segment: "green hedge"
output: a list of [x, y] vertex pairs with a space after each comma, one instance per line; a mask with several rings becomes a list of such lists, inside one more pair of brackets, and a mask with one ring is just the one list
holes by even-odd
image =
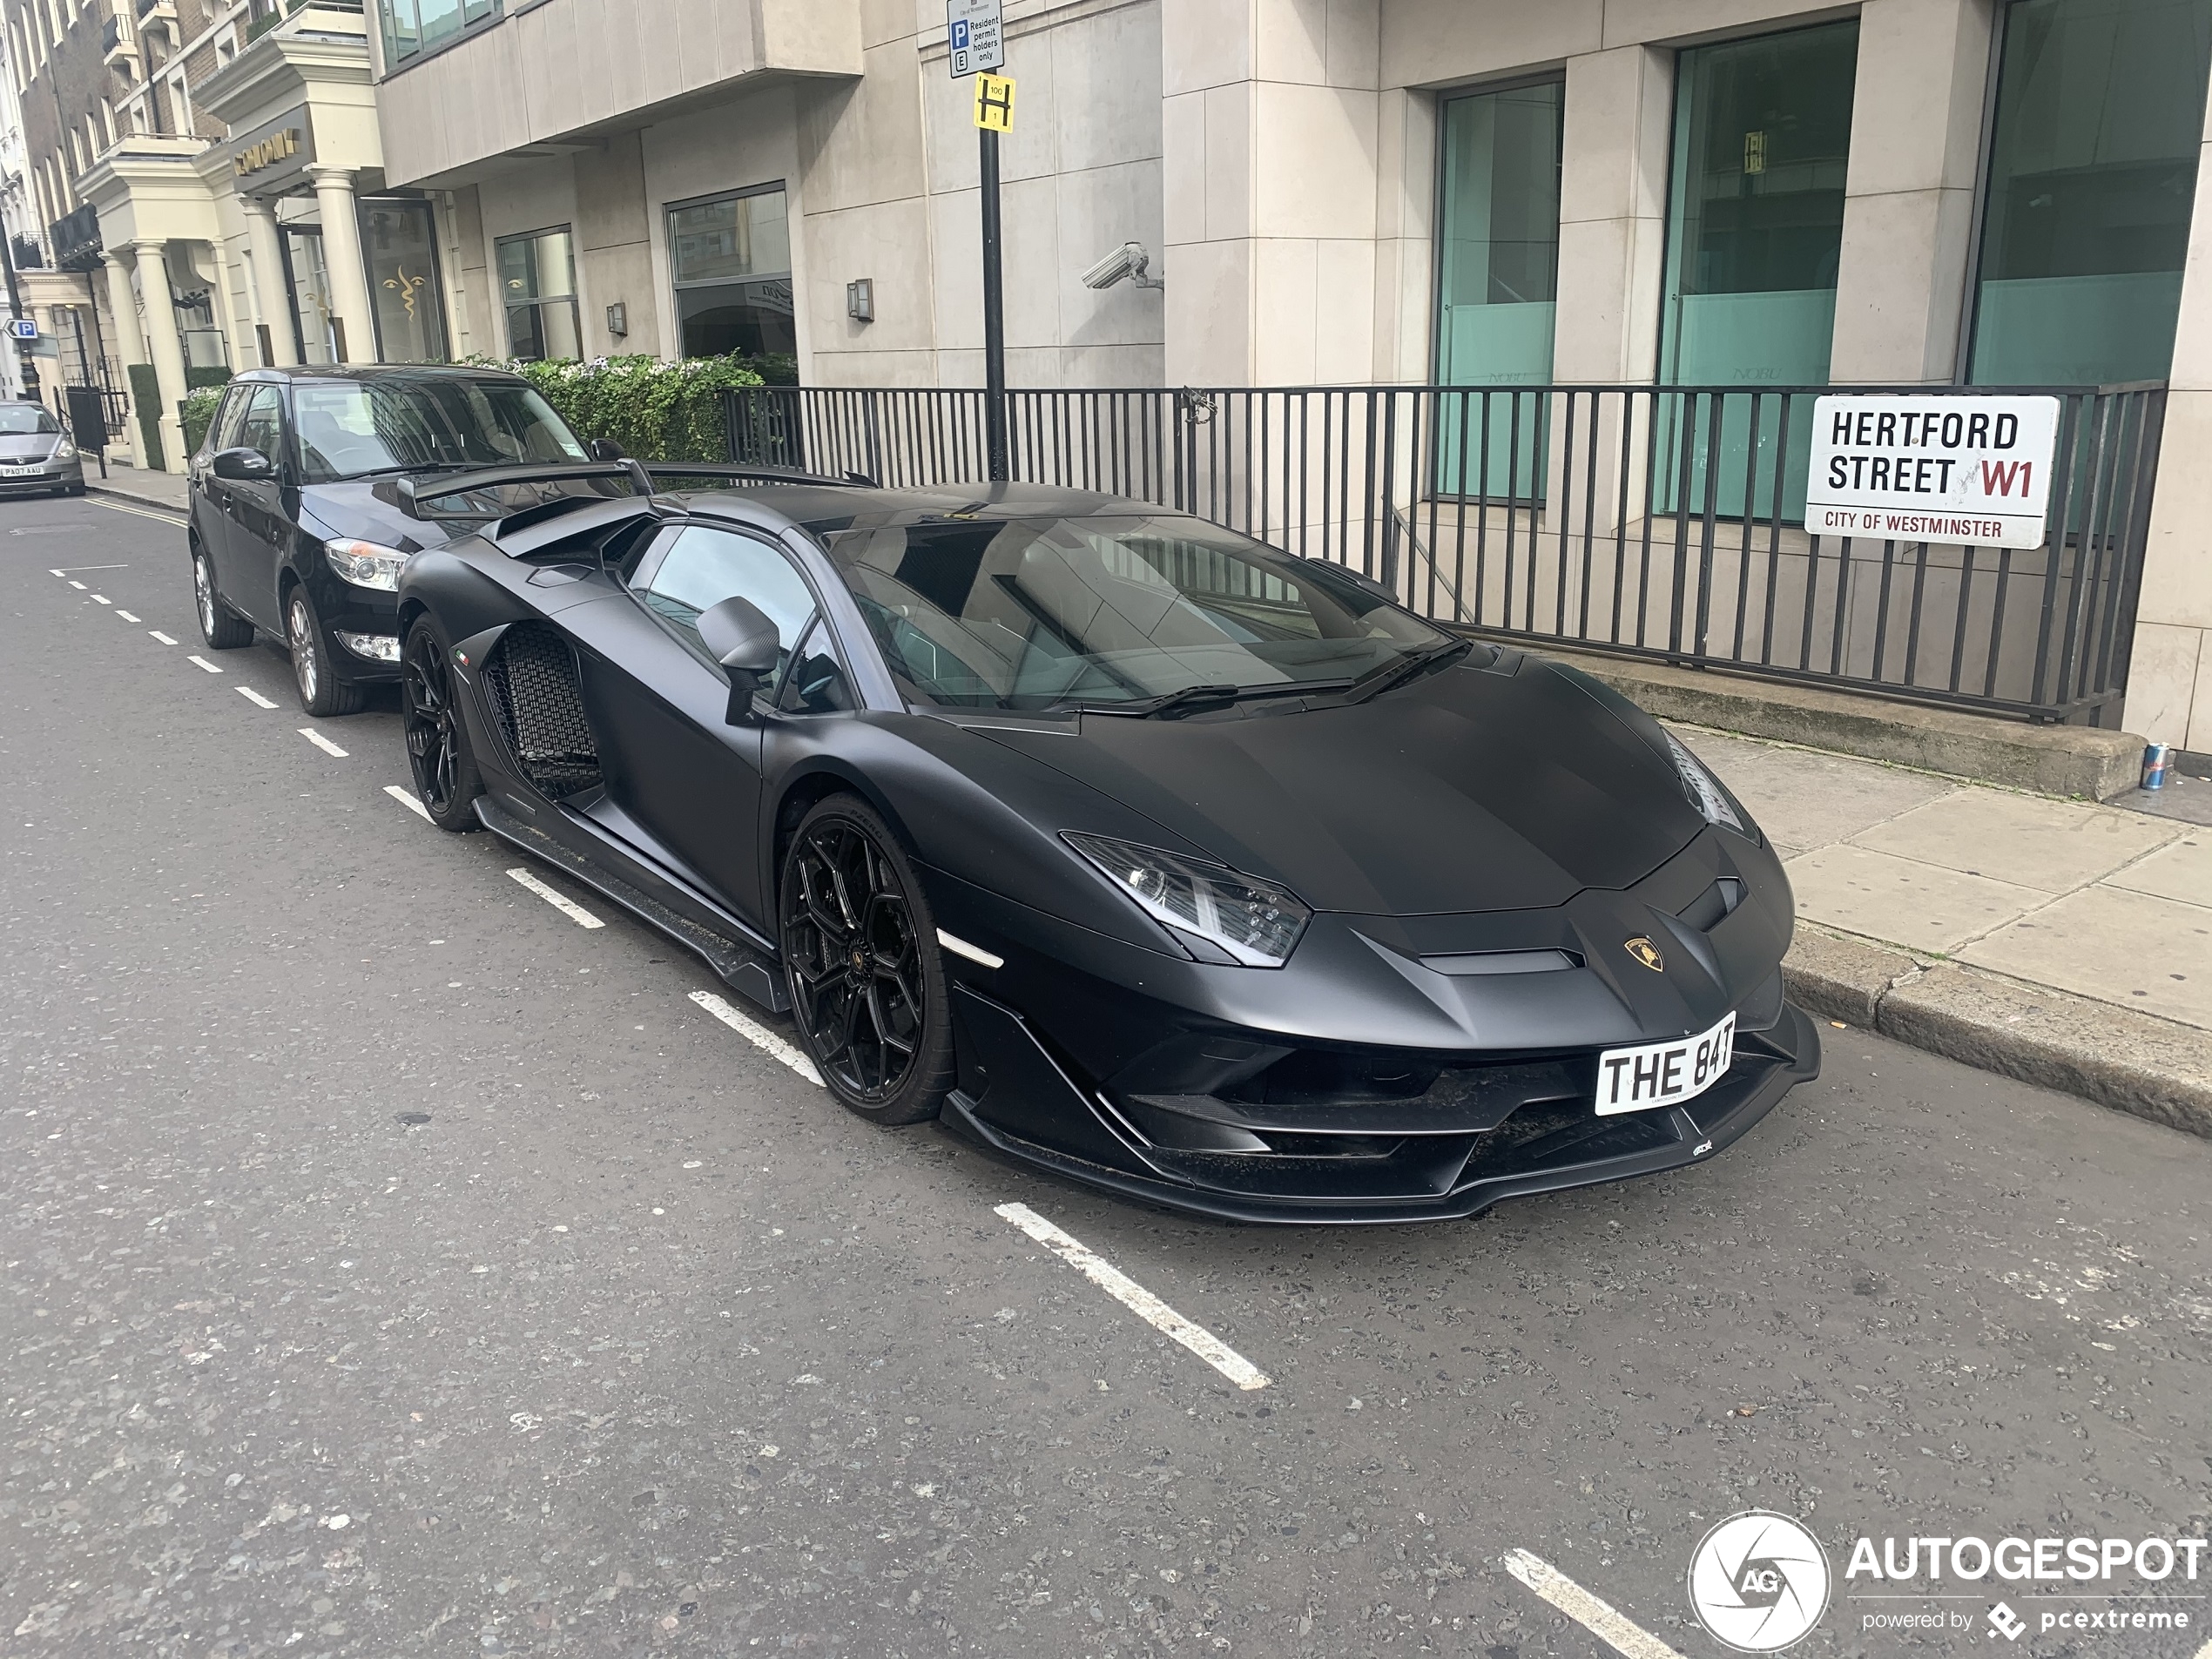
[[723, 397], [725, 390], [763, 385], [765, 377], [752, 364], [736, 357], [689, 359], [671, 363], [641, 354], [579, 361], [570, 360], [499, 362], [476, 357], [467, 361], [516, 373], [529, 381], [582, 439], [611, 438], [627, 455], [647, 461], [724, 461], [729, 453]]
[[223, 394], [219, 387], [193, 390], [179, 405], [179, 415], [182, 426], [185, 455], [189, 456], [198, 453], [218, 410]]

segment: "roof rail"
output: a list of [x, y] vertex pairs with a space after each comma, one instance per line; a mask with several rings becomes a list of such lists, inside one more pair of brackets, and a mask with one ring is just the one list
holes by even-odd
[[834, 477], [790, 468], [710, 462], [644, 462], [628, 457], [615, 462], [555, 463], [500, 467], [425, 476], [402, 475], [395, 482], [400, 506], [410, 517], [426, 516], [425, 503], [478, 490], [524, 483], [596, 479], [623, 480], [638, 495], [656, 494], [656, 476], [711, 477], [838, 488], [873, 487], [874, 481], [857, 474]]
[[840, 488], [875, 487], [873, 480], [855, 473], [836, 477], [798, 469], [765, 465], [704, 462], [653, 462], [631, 463], [647, 474], [686, 476], [715, 476], [736, 479], [753, 479], [773, 483], [800, 484]]

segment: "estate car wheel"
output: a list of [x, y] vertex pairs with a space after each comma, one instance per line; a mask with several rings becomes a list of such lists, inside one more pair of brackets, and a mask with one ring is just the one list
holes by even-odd
[[302, 710], [317, 718], [352, 714], [361, 710], [364, 698], [359, 687], [339, 681], [333, 674], [327, 655], [328, 644], [304, 587], [294, 587], [288, 599], [286, 609], [287, 640]]
[[948, 984], [927, 900], [895, 837], [874, 811], [853, 795], [838, 795], [819, 803], [802, 821], [783, 860], [779, 894], [780, 941], [795, 1021], [804, 1044], [833, 1096], [854, 1113], [882, 1125], [906, 1124], [934, 1117], [955, 1076]]
[[404, 740], [417, 793], [435, 825], [450, 833], [466, 833], [481, 827], [472, 806], [482, 787], [460, 711], [455, 704], [454, 684], [447, 645], [428, 617], [417, 619], [407, 636], [402, 655], [401, 701]]
[[254, 627], [229, 610], [219, 593], [211, 561], [204, 550], [194, 549], [193, 563], [196, 613], [204, 640], [212, 650], [238, 649], [252, 643], [254, 637]]

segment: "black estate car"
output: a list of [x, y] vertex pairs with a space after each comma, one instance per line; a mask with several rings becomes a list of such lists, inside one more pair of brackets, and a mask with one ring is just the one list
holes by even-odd
[[358, 711], [365, 685], [399, 678], [396, 584], [408, 556], [466, 526], [401, 511], [401, 481], [488, 467], [586, 462], [587, 448], [524, 380], [496, 371], [438, 366], [329, 366], [247, 371], [234, 379], [190, 468], [189, 539], [199, 624], [208, 646], [222, 651], [251, 644], [257, 630], [281, 640], [290, 651], [303, 708], [318, 718]]

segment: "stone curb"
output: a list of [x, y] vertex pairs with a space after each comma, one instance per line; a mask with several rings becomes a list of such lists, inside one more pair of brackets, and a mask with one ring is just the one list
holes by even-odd
[[1880, 1033], [1901, 1042], [1981, 1069], [2069, 1094], [2195, 1135], [2212, 1138], [2212, 1032], [1948, 962], [1925, 965], [1909, 954], [1801, 925], [1784, 968], [1789, 995], [1811, 1014]]
[[1615, 688], [1654, 716], [2045, 793], [2107, 801], [2138, 786], [2145, 739], [2125, 732], [2070, 725], [2039, 725], [1930, 705], [1602, 655], [1543, 651]]
[[182, 516], [186, 510], [184, 505], [172, 502], [152, 495], [119, 487], [111, 481], [98, 481], [88, 478], [85, 488], [89, 495], [107, 496]]

